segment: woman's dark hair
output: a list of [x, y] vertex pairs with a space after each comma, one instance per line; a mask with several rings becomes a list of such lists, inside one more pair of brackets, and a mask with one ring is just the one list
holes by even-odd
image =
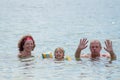
[[27, 39], [28, 38], [32, 40], [33, 42], [33, 51], [36, 45], [35, 46], [35, 42], [32, 36], [30, 35], [26, 35], [24, 36], [19, 40], [18, 44], [19, 52], [23, 51], [25, 49], [23, 47]]

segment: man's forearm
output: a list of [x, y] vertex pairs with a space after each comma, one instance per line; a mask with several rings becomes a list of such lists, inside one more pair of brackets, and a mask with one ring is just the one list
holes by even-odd
[[75, 57], [76, 59], [80, 59], [80, 57], [81, 51], [78, 47], [75, 53]]
[[116, 60], [116, 54], [112, 51], [113, 52], [109, 52], [111, 57], [111, 60]]

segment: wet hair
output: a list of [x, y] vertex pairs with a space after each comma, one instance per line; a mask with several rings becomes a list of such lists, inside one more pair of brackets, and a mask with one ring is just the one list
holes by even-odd
[[[61, 50], [63, 52], [63, 56], [65, 52], [63, 48], [59, 47], [55, 49], [55, 51], [54, 51], [54, 56], [57, 50]], [[63, 57], [64, 57], [64, 56]]]
[[94, 40], [90, 42], [90, 46], [91, 48], [91, 44], [95, 42], [96, 43], [98, 43], [100, 47], [102, 47], [100, 41], [98, 40]]
[[18, 44], [19, 52], [23, 51], [25, 49], [23, 47], [26, 41], [26, 40], [31, 39], [33, 42], [33, 51], [36, 45], [35, 46], [35, 42], [32, 36], [30, 35], [26, 35], [24, 36], [19, 40]]

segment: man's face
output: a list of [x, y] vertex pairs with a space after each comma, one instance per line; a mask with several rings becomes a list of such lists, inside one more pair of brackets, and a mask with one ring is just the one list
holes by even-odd
[[99, 42], [92, 42], [90, 45], [90, 50], [92, 54], [100, 54], [101, 48], [101, 46]]

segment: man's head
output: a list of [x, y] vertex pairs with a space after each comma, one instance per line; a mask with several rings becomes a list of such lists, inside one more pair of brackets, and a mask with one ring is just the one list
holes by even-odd
[[92, 58], [99, 57], [100, 57], [100, 53], [101, 49], [102, 49], [101, 44], [99, 40], [94, 40], [90, 42], [90, 46], [91, 56]]

